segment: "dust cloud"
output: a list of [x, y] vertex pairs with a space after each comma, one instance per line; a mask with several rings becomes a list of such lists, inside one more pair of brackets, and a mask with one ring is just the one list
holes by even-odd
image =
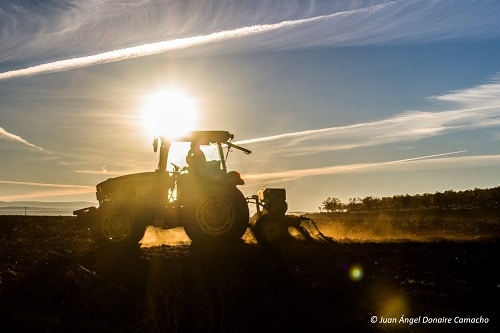
[[[296, 239], [305, 239], [304, 228], [312, 239], [317, 239], [324, 236], [338, 243], [361, 242], [428, 242], [451, 241], [483, 241], [495, 239], [500, 237], [500, 224], [498, 218], [493, 216], [450, 216], [450, 212], [442, 216], [428, 215], [405, 215], [397, 216], [383, 213], [379, 214], [348, 214], [342, 215], [314, 214], [308, 215], [312, 221], [301, 221], [302, 232], [292, 227], [288, 229], [290, 236]], [[191, 241], [182, 227], [166, 230], [149, 226], [141, 243], [142, 247], [189, 245]], [[256, 238], [248, 228], [242, 239], [246, 244], [257, 244]]]
[[[326, 236], [338, 242], [403, 242], [407, 241], [418, 242], [449, 241], [476, 241], [494, 239], [500, 235], [500, 230], [498, 219], [494, 220], [478, 218], [470, 219], [466, 218], [420, 217], [395, 218], [394, 216], [380, 214], [376, 216], [363, 216], [344, 218], [324, 218], [318, 217], [314, 219], [320, 231]], [[310, 232], [314, 232], [314, 228], [304, 225]]]
[[[191, 241], [187, 235], [182, 227], [175, 228], [171, 229], [163, 229], [151, 226], [149, 226], [146, 231], [145, 235], [141, 241], [141, 247], [146, 248], [150, 247], [154, 247], [164, 245], [173, 246], [182, 245], [186, 245], [191, 243]], [[257, 243], [253, 235], [249, 229], [248, 229], [242, 238], [245, 243]]]

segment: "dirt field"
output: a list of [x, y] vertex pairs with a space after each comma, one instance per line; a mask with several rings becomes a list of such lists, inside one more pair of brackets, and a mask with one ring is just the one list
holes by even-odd
[[473, 217], [458, 219], [410, 217], [398, 219], [393, 216], [337, 218], [325, 215], [313, 215], [320, 229], [328, 238], [315, 237], [308, 241], [297, 235], [277, 250], [262, 249], [248, 233], [241, 243], [231, 247], [200, 248], [191, 244], [181, 229], [164, 231], [149, 228], [141, 246], [124, 253], [98, 250], [90, 239], [87, 231], [77, 227], [73, 217], [0, 216], [0, 330], [4, 332], [26, 330], [32, 331], [121, 332], [260, 332], [393, 331], [398, 330], [420, 332], [451, 330], [496, 332], [499, 328], [497, 310], [500, 287], [498, 264], [500, 221], [494, 219]]

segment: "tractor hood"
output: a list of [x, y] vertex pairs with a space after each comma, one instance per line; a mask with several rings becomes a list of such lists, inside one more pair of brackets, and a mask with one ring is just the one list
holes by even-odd
[[136, 173], [110, 178], [102, 182], [97, 184], [96, 187], [103, 187], [114, 186], [118, 184], [128, 183], [132, 183], [145, 180], [150, 179], [155, 176], [156, 172], [144, 172], [142, 173]]
[[112, 196], [114, 199], [119, 194], [120, 197], [127, 197], [127, 199], [132, 199], [139, 196], [154, 192], [159, 186], [164, 185], [171, 178], [167, 173], [159, 172], [145, 172], [141, 173], [138, 173], [121, 176], [108, 179], [96, 185], [96, 197], [99, 202], [111, 200]]

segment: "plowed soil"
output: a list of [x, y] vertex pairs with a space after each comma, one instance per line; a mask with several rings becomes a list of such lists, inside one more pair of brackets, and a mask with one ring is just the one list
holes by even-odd
[[[494, 331], [498, 329], [498, 306], [500, 283], [498, 268], [498, 224], [485, 224], [483, 232], [492, 237], [453, 239], [412, 240], [408, 236], [385, 239], [359, 239], [345, 232], [324, 238], [315, 233], [310, 240], [296, 235], [276, 249], [261, 248], [248, 234], [238, 245], [201, 248], [190, 243], [181, 229], [167, 232], [149, 229], [141, 245], [126, 251], [99, 250], [91, 240], [88, 231], [79, 227], [73, 217], [0, 216], [0, 330], [4, 332], [16, 331], [121, 332], [310, 332], [402, 330], [419, 332], [438, 331]], [[474, 318], [482, 323], [424, 323], [424, 317], [436, 321], [440, 318]], [[328, 230], [331, 221], [319, 221], [319, 230]], [[402, 318], [421, 318], [414, 324], [400, 322]], [[384, 319], [397, 322], [381, 323]]]

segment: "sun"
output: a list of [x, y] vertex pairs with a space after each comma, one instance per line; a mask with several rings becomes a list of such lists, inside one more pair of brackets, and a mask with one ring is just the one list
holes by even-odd
[[196, 101], [193, 97], [184, 91], [173, 88], [166, 88], [146, 96], [142, 108], [142, 116], [143, 127], [146, 134], [151, 137], [158, 136], [163, 136], [169, 139], [175, 139], [195, 129], [198, 117], [198, 109]]

